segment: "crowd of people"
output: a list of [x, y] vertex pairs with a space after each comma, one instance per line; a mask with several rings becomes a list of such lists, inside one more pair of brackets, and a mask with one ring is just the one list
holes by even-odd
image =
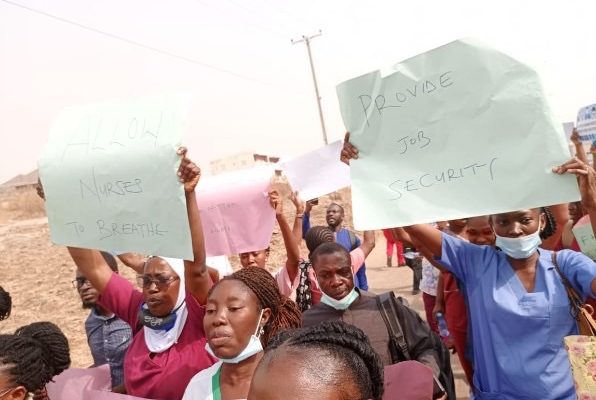
[[[192, 243], [193, 261], [128, 253], [116, 255], [120, 262], [138, 272], [137, 286], [119, 274], [115, 255], [93, 249], [67, 247], [77, 269], [73, 284], [89, 314], [84, 326], [95, 366], [109, 364], [112, 391], [149, 399], [177, 400], [288, 399], [382, 399], [390, 379], [384, 375], [385, 368], [410, 360], [424, 365], [433, 383], [428, 399], [456, 399], [449, 349], [456, 351], [474, 399], [575, 399], [576, 392], [562, 338], [577, 333], [576, 321], [572, 315], [561, 273], [586, 302], [596, 298], [596, 263], [580, 252], [569, 231], [582, 215], [589, 215], [596, 227], [596, 171], [580, 156], [552, 169], [554, 173], [576, 175], [582, 201], [449, 221], [385, 229], [388, 268], [392, 266], [393, 248], [397, 253], [397, 266], [411, 266], [414, 277], [413, 295], [422, 290], [425, 319], [392, 293], [376, 294], [368, 291], [365, 261], [375, 246], [375, 231], [364, 231], [361, 238], [344, 224], [345, 208], [336, 202], [326, 207], [326, 225], [311, 226], [310, 214], [317, 200], [304, 202], [292, 195], [295, 213], [292, 225], [285, 219], [281, 195], [275, 190], [268, 192], [285, 247], [285, 262], [273, 275], [268, 270], [270, 248], [256, 249], [238, 255], [240, 264], [234, 273], [224, 276], [208, 265], [200, 211], [195, 192], [201, 176], [199, 167], [188, 158], [186, 148], [179, 148], [180, 164], [177, 176], [184, 189]], [[45, 399], [44, 385], [70, 366], [68, 342], [58, 327], [48, 322], [36, 322], [8, 335], [0, 335], [0, 399]], [[0, 286], [0, 321], [11, 316], [11, 296]], [[359, 156], [347, 133], [340, 159], [347, 163]], [[309, 254], [300, 254], [303, 239]]]

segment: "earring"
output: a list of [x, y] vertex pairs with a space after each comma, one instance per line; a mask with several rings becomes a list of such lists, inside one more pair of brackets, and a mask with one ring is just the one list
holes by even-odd
[[259, 329], [258, 334], [258, 336], [260, 336], [264, 334], [264, 328], [262, 325]]

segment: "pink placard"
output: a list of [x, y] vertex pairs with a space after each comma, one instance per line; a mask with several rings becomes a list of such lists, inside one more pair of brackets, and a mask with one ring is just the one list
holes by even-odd
[[111, 393], [111, 384], [110, 369], [108, 363], [98, 367], [82, 369], [76, 368], [71, 368], [66, 370], [58, 376], [54, 377], [53, 381], [46, 385], [48, 396], [51, 400], [71, 400], [75, 399], [96, 400], [129, 400], [142, 399], [137, 397], [115, 393]]
[[[85, 397], [82, 399], [89, 400], [146, 400], [148, 399], [133, 396], [114, 393], [106, 391], [89, 390], [85, 392]], [[53, 400], [53, 398], [49, 399]]]
[[82, 399], [85, 392], [89, 390], [111, 390], [111, 384], [110, 369], [108, 363], [98, 367], [82, 369], [78, 368], [70, 368], [66, 370], [59, 375], [53, 378], [53, 382], [48, 383], [46, 386], [49, 398], [53, 400], [62, 399]]
[[206, 178], [197, 186], [197, 201], [199, 206], [205, 241], [207, 256], [231, 255], [245, 252], [266, 249], [269, 245], [275, 221], [275, 212], [270, 205], [267, 193], [269, 189], [273, 170], [267, 167], [258, 167], [247, 170], [233, 172]]
[[416, 361], [405, 361], [384, 367], [384, 389], [383, 400], [403, 399], [414, 400], [432, 400], [434, 381], [432, 370], [428, 367]]

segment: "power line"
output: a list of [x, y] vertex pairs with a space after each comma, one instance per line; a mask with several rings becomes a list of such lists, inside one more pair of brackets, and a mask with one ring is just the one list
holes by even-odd
[[91, 27], [84, 24], [51, 14], [41, 10], [30, 7], [8, 0], [0, 0], [5, 3], [13, 6], [18, 7], [37, 14], [65, 23], [117, 40], [164, 55], [214, 70], [218, 72], [234, 76], [246, 80], [269, 86], [275, 86], [275, 85], [244, 75], [225, 69], [197, 60], [149, 45], [115, 34]]

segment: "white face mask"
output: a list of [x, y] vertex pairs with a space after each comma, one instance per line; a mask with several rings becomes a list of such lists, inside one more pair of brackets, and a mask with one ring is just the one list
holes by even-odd
[[249, 342], [245, 348], [236, 356], [232, 358], [221, 358], [216, 355], [211, 348], [208, 342], [206, 343], [205, 348], [208, 353], [212, 356], [221, 360], [222, 362], [232, 364], [237, 364], [242, 361], [258, 353], [263, 351], [262, 345], [258, 336], [260, 336], [259, 330], [261, 329], [260, 323], [264, 310], [261, 310], [260, 317], [259, 315], [257, 327], [253, 335], [251, 335]]
[[350, 293], [340, 300], [337, 300], [329, 296], [323, 292], [321, 299], [321, 302], [337, 310], [345, 310], [360, 296], [354, 287]]
[[513, 238], [503, 237], [495, 234], [496, 236], [496, 246], [500, 248], [507, 255], [515, 259], [525, 259], [530, 257], [537, 249], [542, 242], [540, 236], [540, 222], [537, 231], [529, 235]]

